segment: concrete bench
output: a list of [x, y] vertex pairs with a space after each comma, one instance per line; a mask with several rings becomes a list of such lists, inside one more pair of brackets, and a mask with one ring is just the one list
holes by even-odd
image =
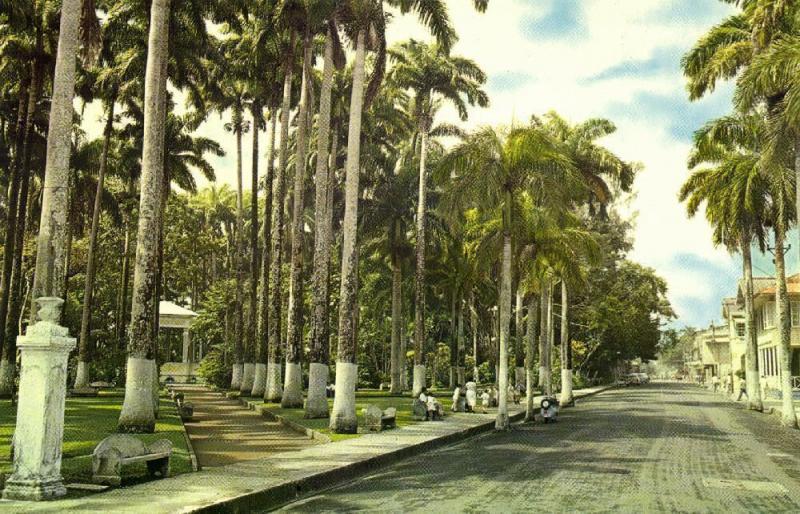
[[369, 405], [363, 409], [363, 411], [365, 430], [380, 432], [385, 429], [396, 427], [396, 408], [389, 408], [383, 411], [378, 407], [374, 405]]
[[145, 462], [150, 476], [164, 478], [168, 477], [170, 468], [169, 463], [172, 450], [172, 443], [166, 439], [159, 440], [149, 445], [145, 445], [142, 441], [132, 436], [123, 434], [114, 434], [101, 441], [95, 449], [92, 456], [92, 481], [97, 484], [119, 486], [121, 482], [121, 471], [124, 466], [141, 462]]

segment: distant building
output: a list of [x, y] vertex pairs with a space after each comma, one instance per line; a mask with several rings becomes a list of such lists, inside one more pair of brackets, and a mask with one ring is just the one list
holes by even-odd
[[733, 374], [744, 373], [746, 368], [745, 363], [746, 344], [745, 337], [746, 322], [744, 309], [743, 305], [739, 305], [738, 298], [732, 297], [723, 299], [722, 306], [722, 311], [723, 317], [727, 323], [727, 327], [730, 346], [730, 363]]
[[[755, 322], [758, 344], [758, 354], [759, 372], [763, 378], [763, 384], [772, 389], [780, 389], [780, 372], [778, 360], [778, 354], [779, 336], [777, 327], [776, 294], [775, 278], [759, 279], [759, 287], [754, 288], [754, 300]], [[791, 346], [790, 367], [795, 387], [800, 383], [800, 273], [787, 278], [787, 290], [790, 302]], [[762, 286], [766, 280], [768, 285]]]
[[732, 363], [730, 347], [731, 341], [728, 324], [712, 324], [708, 329], [696, 331], [691, 351], [690, 359], [687, 363], [690, 375], [690, 379], [704, 383], [709, 383], [712, 377], [721, 377], [731, 375]]

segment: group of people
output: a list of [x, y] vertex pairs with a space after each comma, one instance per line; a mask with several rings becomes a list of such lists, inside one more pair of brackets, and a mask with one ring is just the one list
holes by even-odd
[[[452, 412], [478, 412], [478, 399], [480, 399], [482, 413], [487, 413], [490, 407], [496, 407], [498, 403], [498, 392], [497, 387], [485, 388], [479, 392], [476, 382], [468, 382], [464, 385], [459, 385], [455, 387], [452, 398]], [[438, 420], [443, 418], [444, 410], [442, 405], [427, 388], [423, 388], [417, 398], [426, 408], [426, 415], [425, 420]], [[515, 387], [512, 385], [508, 385], [508, 399], [518, 405], [525, 394], [525, 388], [520, 384]]]
[[418, 397], [419, 401], [426, 406], [426, 414], [425, 421], [431, 421], [444, 418], [444, 410], [442, 405], [432, 394], [428, 392], [427, 388], [423, 387]]

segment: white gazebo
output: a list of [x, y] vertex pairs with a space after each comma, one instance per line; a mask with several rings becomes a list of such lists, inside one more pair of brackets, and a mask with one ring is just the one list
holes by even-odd
[[196, 353], [192, 347], [190, 327], [194, 319], [199, 315], [195, 312], [169, 301], [159, 301], [159, 329], [183, 329], [182, 362], [166, 362], [161, 365], [161, 382], [171, 377], [175, 382], [186, 382], [196, 375], [196, 362], [203, 358], [202, 347]]

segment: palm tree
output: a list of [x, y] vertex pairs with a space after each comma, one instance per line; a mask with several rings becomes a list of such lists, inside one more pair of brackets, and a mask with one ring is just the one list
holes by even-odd
[[154, 377], [157, 372], [154, 359], [154, 318], [156, 297], [157, 235], [160, 222], [159, 215], [162, 192], [167, 71], [170, 0], [154, 0], [152, 4], [146, 75], [145, 80], [144, 129], [142, 161], [141, 193], [133, 290], [133, 297], [129, 335], [125, 395], [119, 422], [119, 430], [125, 432], [153, 432], [155, 427], [155, 414], [153, 400]]
[[702, 204], [706, 203], [706, 217], [713, 229], [713, 240], [715, 244], [723, 244], [731, 251], [739, 251], [742, 255], [745, 311], [746, 375], [749, 409], [763, 410], [761, 398], [757, 362], [757, 339], [753, 301], [753, 289], [751, 247], [754, 241], [763, 252], [767, 243], [764, 222], [767, 218], [769, 183], [761, 171], [759, 151], [763, 142], [763, 120], [759, 114], [727, 116], [708, 123], [695, 134], [695, 149], [689, 161], [690, 168], [696, 168], [704, 164], [709, 166], [695, 170], [681, 188], [679, 199], [687, 202], [687, 211], [691, 217], [697, 213]]
[[281, 250], [283, 242], [283, 203], [288, 157], [289, 122], [291, 106], [291, 92], [295, 61], [295, 48], [296, 38], [294, 30], [290, 30], [288, 46], [283, 53], [284, 59], [282, 65], [284, 76], [281, 110], [280, 145], [278, 159], [278, 167], [275, 172], [272, 195], [270, 268], [269, 269], [269, 287], [270, 299], [268, 335], [269, 344], [265, 401], [274, 402], [280, 401], [283, 395], [280, 364], [282, 291], [281, 284]]
[[329, 188], [329, 183], [335, 171], [336, 155], [332, 155], [329, 163], [329, 148], [331, 136], [331, 109], [334, 78], [334, 65], [340, 69], [344, 67], [344, 54], [339, 41], [335, 18], [332, 14], [327, 18], [319, 112], [317, 123], [317, 146], [315, 183], [315, 238], [314, 243], [312, 289], [313, 297], [312, 303], [313, 307], [309, 361], [309, 382], [305, 410], [305, 418], [324, 418], [328, 416], [328, 405], [326, 390], [329, 378], [328, 353], [329, 343], [329, 274], [332, 238], [330, 221], [332, 214], [329, 210], [329, 197], [333, 195]]
[[303, 407], [301, 355], [303, 350], [303, 283], [302, 272], [303, 266], [305, 179], [306, 178], [309, 123], [313, 108], [309, 108], [313, 64], [312, 39], [320, 24], [314, 17], [313, 9], [320, 7], [311, 1], [308, 5], [298, 5], [296, 13], [278, 11], [280, 15], [296, 18], [294, 30], [303, 34], [303, 56], [301, 72], [301, 87], [297, 119], [295, 167], [293, 191], [293, 202], [291, 232], [291, 248], [287, 322], [286, 369], [283, 394], [280, 405], [285, 408]]
[[456, 177], [449, 195], [453, 199], [467, 199], [485, 212], [500, 213], [503, 238], [501, 261], [499, 365], [499, 403], [496, 426], [499, 431], [509, 428], [507, 404], [508, 374], [508, 347], [511, 310], [511, 270], [512, 230], [515, 225], [515, 213], [519, 217], [519, 200], [525, 193], [537, 199], [543, 190], [554, 196], [556, 192], [567, 192], [572, 184], [579, 190], [572, 165], [555, 140], [537, 127], [513, 128], [505, 135], [492, 128], [481, 129], [470, 135], [443, 159], [442, 170]]
[[[356, 47], [351, 98], [345, 184], [345, 214], [342, 226], [343, 236], [342, 250], [338, 349], [336, 376], [336, 391], [330, 425], [334, 432], [355, 432], [357, 428], [355, 408], [355, 389], [357, 373], [356, 356], [356, 285], [357, 281], [356, 254], [356, 233], [358, 214], [361, 120], [363, 107], [370, 104], [376, 94], [383, 77], [385, 62], [385, 15], [383, 9], [384, 0], [348, 0], [339, 5], [338, 13], [346, 31]], [[388, 4], [400, 8], [402, 13], [414, 11], [435, 36], [442, 47], [448, 50], [455, 38], [444, 3], [440, 0], [427, 1], [387, 0]], [[377, 52], [372, 76], [365, 89], [365, 67], [368, 44], [370, 48]], [[478, 0], [473, 4], [479, 9], [485, 9], [486, 1]]]
[[425, 266], [427, 174], [426, 163], [428, 138], [439, 97], [455, 104], [462, 121], [468, 118], [467, 105], [488, 106], [488, 97], [481, 87], [487, 79], [482, 70], [471, 60], [449, 55], [441, 45], [430, 45], [410, 40], [399, 45], [390, 52], [395, 64], [392, 70], [392, 77], [400, 87], [414, 91], [414, 112], [418, 125], [420, 144], [419, 184], [416, 225], [415, 319], [415, 357], [413, 395], [417, 396], [425, 385], [424, 345], [426, 340], [425, 327]]

